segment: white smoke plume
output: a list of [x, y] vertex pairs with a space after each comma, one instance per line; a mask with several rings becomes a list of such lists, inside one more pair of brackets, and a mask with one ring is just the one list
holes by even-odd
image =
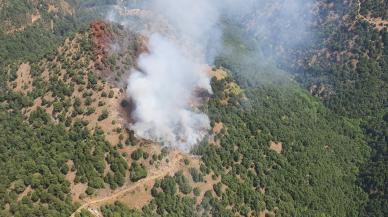
[[180, 50], [179, 46], [157, 34], [150, 37], [149, 46], [150, 53], [142, 55], [139, 60], [139, 67], [145, 72], [135, 71], [130, 75], [127, 92], [135, 103], [136, 107], [133, 116], [136, 122], [129, 127], [138, 135], [136, 136], [160, 142], [166, 145], [179, 148], [188, 152], [190, 148], [204, 137], [209, 127], [209, 119], [205, 114], [194, 112], [190, 105], [193, 95], [194, 88], [202, 88], [211, 91], [209, 80], [203, 67]]
[[142, 55], [139, 59], [139, 67], [142, 71], [134, 71], [129, 78], [127, 92], [134, 102], [136, 107], [132, 117], [136, 120], [130, 127], [137, 136], [159, 142], [165, 145], [187, 151], [204, 138], [210, 128], [210, 121], [206, 114], [200, 112], [191, 107], [190, 102], [195, 100], [194, 90], [203, 89], [211, 93], [210, 78], [207, 73], [205, 65], [211, 63], [221, 38], [220, 30], [218, 26], [220, 15], [220, 8], [216, 1], [202, 0], [155, 0], [150, 3], [150, 10], [166, 19], [170, 29], [174, 32], [174, 37], [153, 33], [149, 39], [149, 53]]
[[[229, 19], [243, 19], [247, 15], [260, 9], [260, 4], [271, 2], [268, 0], [146, 0], [141, 2], [141, 7], [154, 14], [166, 21], [169, 31], [148, 31], [149, 43], [148, 48], [149, 52], [140, 56], [138, 64], [140, 70], [133, 70], [128, 80], [128, 87], [127, 92], [135, 104], [135, 109], [132, 114], [134, 121], [130, 126], [137, 136], [143, 138], [159, 142], [167, 146], [187, 151], [205, 137], [210, 127], [208, 116], [191, 106], [191, 102], [196, 100], [195, 91], [200, 88], [206, 90], [211, 94], [210, 78], [206, 71], [206, 65], [212, 65], [215, 57], [221, 49], [222, 41], [222, 30], [220, 22], [222, 16], [227, 15]], [[291, 4], [299, 8], [299, 4], [292, 4], [298, 0], [282, 0], [285, 4]], [[127, 7], [137, 7], [137, 1], [127, 1]], [[110, 19], [117, 19], [110, 13]], [[262, 22], [254, 22], [263, 25], [267, 25]], [[285, 9], [294, 8], [289, 5]], [[118, 22], [129, 23], [121, 20]]]

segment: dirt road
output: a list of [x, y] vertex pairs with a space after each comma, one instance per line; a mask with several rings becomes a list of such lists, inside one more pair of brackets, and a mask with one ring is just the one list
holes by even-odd
[[182, 158], [181, 154], [177, 152], [175, 152], [170, 159], [170, 161], [168, 164], [164, 165], [156, 171], [152, 171], [153, 174], [129, 186], [127, 186], [108, 196], [99, 198], [96, 198], [86, 202], [79, 207], [71, 216], [71, 217], [75, 217], [75, 214], [79, 212], [83, 209], [89, 208], [96, 205], [111, 201], [122, 196], [127, 193], [132, 191], [139, 187], [152, 182], [163, 177], [174, 173], [179, 170], [180, 166], [180, 162]]

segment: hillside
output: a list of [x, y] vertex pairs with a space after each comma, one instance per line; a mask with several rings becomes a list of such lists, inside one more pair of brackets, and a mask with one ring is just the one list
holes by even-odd
[[[139, 62], [140, 58], [150, 54], [150, 40], [145, 32], [158, 29], [162, 32], [170, 30], [148, 17], [142, 20], [142, 10], [133, 11], [123, 6], [137, 5], [138, 1], [92, 0], [19, 0], [11, 1], [0, 1], [0, 216], [30, 217], [55, 216], [71, 217], [160, 216], [387, 216], [388, 96], [386, 3], [382, 1], [318, 1], [313, 26], [307, 30], [316, 37], [297, 43], [275, 43], [294, 26], [292, 18], [283, 28], [274, 27], [276, 34], [260, 35], [251, 27], [263, 17], [259, 10], [240, 19], [241, 23], [231, 19], [222, 19], [222, 50], [216, 55], [214, 65], [206, 66], [211, 80], [212, 94], [197, 90], [200, 102], [191, 101], [195, 108], [210, 117], [210, 126], [207, 136], [189, 153], [138, 137], [129, 125], [136, 121], [133, 115], [136, 105], [126, 87], [134, 70], [147, 74]], [[125, 16], [132, 17], [125, 25], [106, 20], [107, 11], [117, 3]], [[265, 18], [272, 21], [271, 26], [279, 24], [275, 13], [266, 10]], [[277, 6], [267, 1], [265, 8], [276, 10]], [[155, 68], [164, 66], [155, 63]]]
[[96, 1], [74, 0], [45, 0], [41, 1], [35, 0], [4, 0], [0, 2], [0, 39], [2, 42], [0, 45], [0, 64], [18, 59], [37, 61], [45, 54], [56, 49], [67, 35], [83, 27], [88, 26], [90, 22], [98, 17], [103, 17], [108, 7], [117, 1], [110, 1], [100, 0]]
[[362, 128], [367, 141], [372, 150], [369, 162], [360, 168], [361, 172], [358, 181], [362, 187], [369, 195], [369, 201], [364, 210], [362, 216], [386, 216], [388, 207], [386, 177], [388, 153], [387, 132], [388, 124], [387, 120], [388, 86], [387, 68], [388, 58], [387, 47], [388, 41], [387, 26], [388, 22], [386, 16], [387, 6], [385, 1], [356, 1], [340, 7], [342, 3], [337, 3], [332, 11], [340, 15], [337, 20], [338, 24], [324, 23], [318, 30], [322, 35], [322, 43], [317, 43], [316, 48], [308, 50], [309, 54], [302, 52], [305, 63], [302, 68], [292, 69], [297, 75], [297, 80], [308, 89], [311, 94], [321, 99], [329, 109], [340, 115], [355, 120]]
[[[53, 53], [37, 62], [16, 63], [8, 66], [3, 73], [7, 77], [6, 92], [2, 93], [2, 147], [4, 151], [2, 155], [3, 198], [2, 203], [4, 215], [25, 216], [29, 212], [36, 216], [55, 215], [68, 216], [75, 211], [77, 204], [84, 204], [83, 208], [99, 205], [111, 201], [122, 200], [126, 204], [140, 208], [150, 200], [150, 189], [156, 180], [169, 174], [173, 175], [181, 170], [187, 174], [190, 167], [199, 169], [200, 163], [196, 157], [170, 151], [148, 141], [138, 140], [125, 127], [129, 119], [130, 105], [124, 90], [125, 83], [118, 82], [128, 69], [135, 66], [137, 56], [146, 50], [141, 44], [144, 39], [121, 29], [117, 26], [97, 21], [86, 31], [79, 32], [65, 39], [64, 43]], [[127, 45], [122, 50], [123, 56], [111, 51], [109, 44], [115, 42]], [[207, 189], [209, 184], [194, 184], [199, 189]], [[144, 198], [142, 201], [130, 202], [139, 195]], [[45, 204], [52, 204], [63, 208], [49, 207], [43, 208]], [[30, 201], [30, 206], [22, 206], [22, 201]], [[184, 167], [183, 160], [191, 162]], [[33, 155], [28, 152], [29, 148], [33, 148]], [[150, 186], [145, 191], [143, 186]], [[10, 177], [11, 171], [15, 175]], [[46, 179], [52, 176], [52, 180]]]

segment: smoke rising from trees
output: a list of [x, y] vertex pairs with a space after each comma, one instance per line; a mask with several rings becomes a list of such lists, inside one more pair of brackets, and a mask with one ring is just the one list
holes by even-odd
[[[264, 6], [269, 1], [261, 0], [249, 0], [245, 1], [231, 0], [151, 0], [142, 2], [140, 7], [155, 14], [167, 23], [168, 31], [148, 31], [149, 43], [149, 52], [141, 55], [138, 61], [139, 70], [133, 70], [128, 80], [128, 87], [127, 92], [137, 107], [132, 115], [135, 121], [130, 126], [137, 136], [159, 142], [165, 145], [187, 151], [205, 137], [210, 127], [209, 117], [203, 113], [192, 107], [191, 102], [196, 101], [195, 90], [202, 89], [211, 93], [210, 79], [205, 66], [213, 64], [214, 59], [222, 49], [223, 39], [221, 20], [224, 17], [242, 22], [250, 19], [250, 14], [257, 17], [257, 13], [264, 12]], [[282, 14], [289, 15], [300, 9], [300, 1], [294, 0], [285, 0], [280, 2]], [[269, 28], [265, 20], [251, 20], [258, 25], [256, 35], [268, 35]], [[133, 1], [128, 1], [127, 5], [131, 7], [140, 5], [134, 5]], [[110, 20], [114, 17], [110, 13]], [[296, 16], [292, 16], [294, 20]]]

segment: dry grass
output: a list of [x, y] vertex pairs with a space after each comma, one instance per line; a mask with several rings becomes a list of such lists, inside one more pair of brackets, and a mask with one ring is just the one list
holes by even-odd
[[227, 72], [221, 68], [213, 69], [209, 68], [208, 73], [211, 77], [215, 77], [218, 80], [222, 80], [226, 78], [227, 76]]
[[80, 196], [82, 193], [83, 195], [86, 190], [88, 186], [87, 184], [80, 183], [74, 184], [76, 183], [72, 182], [70, 188], [71, 189], [70, 193], [73, 201], [77, 202], [81, 202], [82, 204], [81, 198], [80, 200]]
[[155, 181], [151, 181], [149, 182], [139, 186], [132, 191], [124, 194], [120, 197], [116, 199], [118, 201], [132, 208], [141, 209], [146, 205], [152, 200], [151, 190], [153, 186]]
[[240, 95], [238, 94], [242, 93], [242, 91], [240, 87], [237, 83], [233, 82], [232, 82], [228, 83], [228, 84], [225, 91], [229, 93], [231, 93], [235, 95]]

